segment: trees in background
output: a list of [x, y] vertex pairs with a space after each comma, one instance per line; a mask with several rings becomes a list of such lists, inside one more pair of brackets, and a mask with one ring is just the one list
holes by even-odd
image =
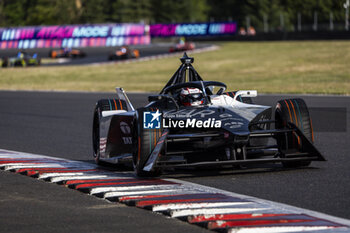
[[207, 0], [210, 9], [208, 17], [220, 21], [231, 19], [237, 21], [240, 26], [246, 27], [248, 23], [256, 28], [263, 30], [267, 26], [269, 31], [274, 30], [297, 30], [298, 16], [299, 14], [299, 19], [303, 25], [310, 25], [314, 24], [315, 14], [317, 15], [317, 22], [327, 24], [330, 22], [330, 17], [333, 17], [333, 22], [344, 22], [345, 17], [344, 15], [345, 11], [343, 7], [344, 0], [223, 0], [219, 1], [213, 0]]
[[343, 5], [344, 1], [326, 0], [212, 0], [0, 0], [0, 26], [4, 27], [13, 26], [36, 25], [102, 23], [111, 22], [115, 23], [122, 22], [168, 23], [177, 22], [227, 21], [232, 20], [237, 21], [240, 26], [246, 26], [249, 24], [260, 30], [264, 30], [268, 24], [268, 30], [296, 30], [298, 20], [301, 20], [303, 24], [313, 24], [316, 16], [319, 22], [328, 23], [331, 16], [334, 21], [338, 21], [344, 22], [344, 10]]

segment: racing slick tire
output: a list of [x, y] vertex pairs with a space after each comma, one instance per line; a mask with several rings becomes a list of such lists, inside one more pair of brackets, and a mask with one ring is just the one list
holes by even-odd
[[1, 66], [4, 67], [8, 67], [9, 63], [9, 61], [8, 57], [4, 57], [3, 59], [2, 57], [2, 62]]
[[51, 50], [49, 52], [49, 57], [52, 58], [57, 58], [57, 51]]
[[149, 111], [154, 111], [154, 109], [145, 108], [137, 109], [137, 116], [133, 124], [133, 141], [132, 139], [133, 147], [133, 162], [134, 170], [137, 176], [142, 177], [153, 177], [160, 176], [162, 172], [160, 168], [154, 168], [150, 171], [144, 171], [143, 169], [149, 157], [156, 145], [158, 140], [161, 136], [162, 132], [162, 128], [158, 129], [144, 129], [143, 123], [144, 119], [144, 112]]
[[[278, 101], [275, 112], [276, 129], [285, 129], [288, 123], [289, 122], [295, 124], [305, 136], [309, 141], [313, 143], [313, 134], [312, 123], [310, 115], [306, 104], [303, 99], [298, 98], [296, 99], [287, 99]], [[303, 146], [300, 138], [293, 132], [291, 132], [287, 134], [287, 137], [281, 135], [277, 137], [277, 142], [280, 153], [283, 155], [290, 153], [303, 152]], [[282, 162], [283, 166], [288, 168], [306, 166], [310, 165], [311, 161], [293, 161], [291, 162]]]
[[97, 164], [103, 164], [100, 160], [100, 150], [101, 152], [100, 143], [100, 122], [102, 115], [102, 111], [106, 111], [119, 110], [127, 109], [127, 105], [125, 101], [124, 100], [116, 99], [100, 99], [96, 104], [94, 111], [92, 132], [93, 152], [93, 156]]
[[131, 58], [132, 58], [136, 59], [140, 57], [140, 53], [138, 49], [137, 51], [136, 49], [132, 51]]
[[109, 62], [110, 61], [115, 60], [117, 60], [117, 58], [114, 54], [110, 54], [108, 57]]
[[22, 60], [16, 60], [13, 64], [14, 67], [25, 67], [25, 63], [24, 59]]
[[78, 55], [81, 59], [82, 58], [86, 57], [86, 53], [84, 52], [80, 52], [80, 54]]

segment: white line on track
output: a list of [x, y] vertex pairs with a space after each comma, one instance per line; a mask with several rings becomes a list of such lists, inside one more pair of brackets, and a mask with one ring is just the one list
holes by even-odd
[[4, 170], [10, 170], [26, 168], [65, 168], [67, 167], [61, 164], [36, 164], [24, 163], [22, 164], [8, 165], [4, 166]]
[[193, 209], [175, 210], [170, 212], [170, 216], [174, 218], [196, 215], [201, 214], [224, 214], [231, 213], [229, 214], [238, 213], [252, 213], [250, 212], [258, 213], [264, 211], [264, 213], [269, 212], [267, 211], [271, 209], [269, 208], [205, 208], [206, 209], [202, 208], [198, 209]]
[[320, 226], [311, 226], [313, 227], [305, 226], [298, 226], [294, 227], [288, 226], [286, 227], [253, 227], [249, 228], [233, 229], [233, 228], [228, 231], [228, 233], [278, 233], [307, 232], [313, 231], [316, 232], [316, 231], [319, 233], [320, 230], [325, 230], [329, 231], [330, 229], [334, 229], [334, 227]]
[[71, 176], [63, 176], [51, 177], [50, 182], [55, 183], [65, 181], [76, 180], [80, 180], [97, 179], [127, 179], [131, 178], [131, 176], [129, 177], [125, 176], [125, 177], [118, 176], [104, 175], [97, 175], [96, 173], [94, 174], [89, 175], [87, 174]]
[[235, 205], [239, 206], [253, 204], [249, 202], [216, 202], [210, 203], [202, 202], [200, 203], [172, 204], [156, 205], [152, 207], [152, 211], [164, 211], [175, 210], [190, 209], [209, 208], [235, 206]]
[[[83, 176], [89, 174], [88, 172], [68, 172], [66, 173], [44, 173], [39, 175], [39, 179], [45, 179], [53, 177], [62, 177], [62, 178], [66, 177], [79, 176]], [[53, 182], [52, 180], [49, 181]]]
[[112, 187], [105, 187], [91, 188], [90, 193], [92, 195], [94, 195], [100, 193], [116, 191], [122, 191], [141, 190], [160, 190], [175, 189], [179, 187], [179, 185], [141, 185], [137, 186], [130, 186]]
[[162, 190], [142, 190], [138, 191], [120, 192], [116, 191], [112, 192], [108, 192], [104, 193], [104, 197], [105, 199], [109, 198], [120, 197], [126, 196], [135, 197], [138, 195], [142, 195], [142, 196], [146, 195], [163, 194], [161, 195], [172, 194], [179, 194], [184, 193], [176, 189], [166, 189]]

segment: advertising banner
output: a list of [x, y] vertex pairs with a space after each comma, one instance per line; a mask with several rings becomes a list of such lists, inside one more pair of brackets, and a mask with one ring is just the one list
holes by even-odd
[[237, 30], [237, 22], [225, 22], [223, 23], [200, 23], [178, 24], [156, 24], [150, 25], [150, 33], [151, 37], [163, 37], [184, 36], [188, 37], [195, 36], [213, 36], [230, 35], [234, 35]]

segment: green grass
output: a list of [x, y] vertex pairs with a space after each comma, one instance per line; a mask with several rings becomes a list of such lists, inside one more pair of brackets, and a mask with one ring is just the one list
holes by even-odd
[[[204, 80], [215, 80], [225, 82], [231, 90], [255, 89], [264, 93], [297, 93], [350, 94], [350, 41], [308, 41], [306, 42], [230, 42], [220, 44], [220, 49], [216, 51], [194, 54], [195, 60], [194, 66]], [[80, 91], [114, 91], [114, 87], [121, 86], [127, 91], [149, 91], [156, 92], [160, 90], [176, 70], [180, 63], [177, 57], [167, 58], [166, 59], [132, 63], [94, 66], [44, 67], [12, 68], [0, 69], [0, 90], [41, 90]]]

